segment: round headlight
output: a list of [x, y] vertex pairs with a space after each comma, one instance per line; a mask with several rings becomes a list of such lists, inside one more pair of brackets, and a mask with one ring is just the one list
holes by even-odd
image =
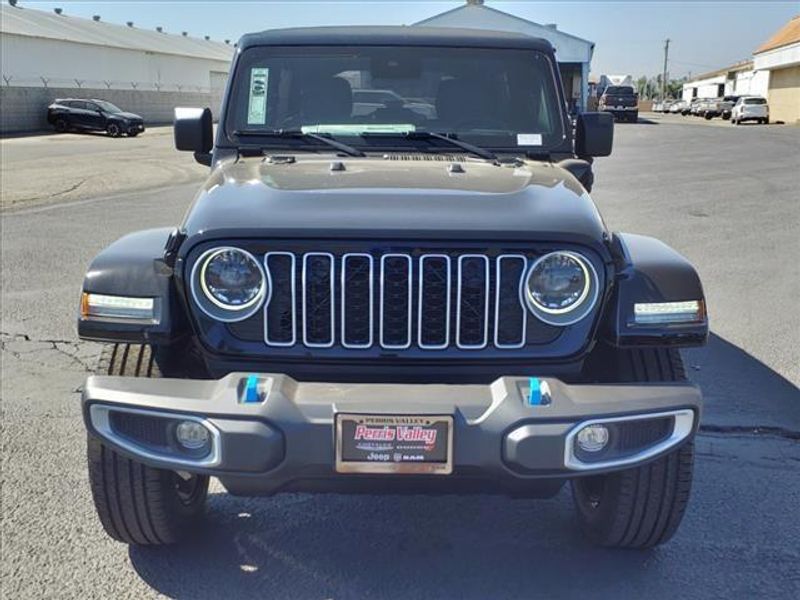
[[225, 321], [242, 320], [253, 314], [259, 307], [267, 292], [267, 282], [263, 268], [252, 254], [238, 248], [224, 247], [210, 250], [199, 258], [193, 270], [192, 281], [193, 289], [198, 286], [202, 294], [195, 293], [195, 298], [202, 309], [212, 317]]
[[527, 275], [525, 290], [526, 301], [529, 308], [536, 316], [546, 323], [562, 326], [574, 323], [586, 316], [591, 311], [597, 296], [598, 285], [596, 272], [590, 262], [577, 253], [566, 251], [556, 251], [541, 257], [534, 262]]

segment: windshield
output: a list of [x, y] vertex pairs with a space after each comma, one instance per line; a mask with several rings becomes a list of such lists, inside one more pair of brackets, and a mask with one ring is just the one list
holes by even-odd
[[96, 100], [98, 101], [94, 101], [101, 109], [107, 112], [112, 113], [117, 113], [122, 112], [121, 109], [109, 102], [100, 100]]
[[311, 47], [295, 48], [259, 47], [246, 50], [238, 62], [227, 112], [226, 133], [237, 144], [237, 132], [247, 132], [249, 139], [255, 134], [288, 130], [347, 137], [347, 143], [357, 145], [371, 135], [391, 138], [417, 131], [444, 133], [485, 147], [554, 146], [563, 141], [563, 122], [553, 69], [546, 54], [530, 50], [498, 49], [358, 46], [354, 47]]

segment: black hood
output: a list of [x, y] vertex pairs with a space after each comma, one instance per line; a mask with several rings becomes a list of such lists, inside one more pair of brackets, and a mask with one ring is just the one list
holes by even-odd
[[458, 163], [463, 172], [452, 172], [451, 162], [430, 160], [389, 160], [383, 157], [343, 158], [312, 155], [296, 157], [295, 163], [271, 164], [258, 157], [220, 164], [214, 169], [184, 220], [183, 228], [190, 239], [189, 247], [202, 240], [238, 237], [277, 238], [445, 240], [490, 240], [566, 242], [600, 248], [607, 238], [607, 230], [590, 196], [571, 174], [549, 163], [526, 162], [513, 166], [500, 166], [484, 161], [468, 159]]
[[127, 120], [137, 121], [141, 121], [144, 119], [139, 115], [128, 112], [119, 112], [115, 113], [110, 113], [115, 117], [121, 118]]

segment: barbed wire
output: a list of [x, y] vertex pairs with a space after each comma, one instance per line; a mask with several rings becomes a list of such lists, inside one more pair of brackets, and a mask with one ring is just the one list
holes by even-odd
[[79, 78], [61, 78], [42, 75], [37, 77], [21, 77], [7, 73], [2, 73], [2, 87], [66, 88], [79, 89], [133, 90], [141, 91], [210, 93], [221, 90], [207, 86], [201, 86], [192, 84], [164, 82], [145, 82], [133, 80], [95, 80]]

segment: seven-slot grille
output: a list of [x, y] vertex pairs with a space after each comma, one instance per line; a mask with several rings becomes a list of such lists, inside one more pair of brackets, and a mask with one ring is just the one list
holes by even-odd
[[326, 252], [301, 253], [274, 251], [263, 256], [271, 290], [264, 307], [264, 340], [269, 347], [289, 347], [300, 345], [310, 348], [329, 348], [338, 344], [345, 348], [362, 349], [377, 347], [389, 350], [404, 350], [413, 346], [426, 350], [442, 350], [453, 346], [465, 350], [493, 347], [501, 349], [521, 348], [526, 344], [527, 312], [520, 299], [520, 284], [529, 260], [524, 254], [504, 254], [492, 257], [483, 254], [391, 253], [376, 254], [359, 252], [336, 255]]

